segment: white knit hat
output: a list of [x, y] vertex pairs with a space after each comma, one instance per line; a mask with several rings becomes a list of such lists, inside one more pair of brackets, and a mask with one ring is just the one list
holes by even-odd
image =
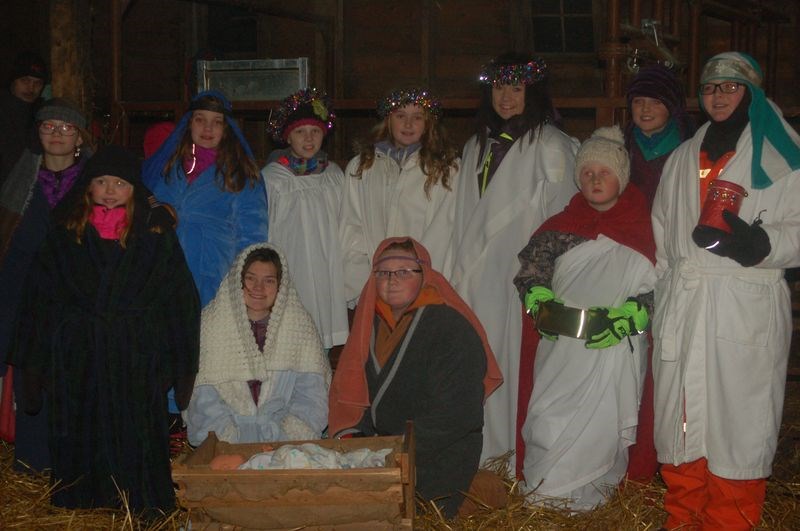
[[579, 175], [583, 166], [590, 161], [598, 162], [605, 165], [615, 173], [620, 182], [620, 195], [629, 182], [630, 172], [630, 163], [627, 151], [625, 147], [623, 134], [620, 128], [616, 126], [598, 128], [580, 147], [576, 157], [575, 172], [575, 182], [580, 189]]

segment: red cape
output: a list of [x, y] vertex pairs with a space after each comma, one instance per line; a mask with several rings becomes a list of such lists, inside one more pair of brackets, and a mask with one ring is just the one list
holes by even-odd
[[[598, 235], [602, 234], [638, 252], [655, 264], [655, 245], [649, 209], [645, 197], [636, 186], [628, 185], [612, 208], [604, 212], [597, 211], [589, 204], [579, 191], [563, 211], [548, 219], [535, 231], [534, 235], [550, 231], [575, 234], [588, 239], [596, 239]], [[527, 416], [528, 404], [533, 391], [535, 357], [540, 336], [532, 320], [522, 309], [522, 336], [519, 377], [516, 436], [516, 473], [518, 478], [523, 479], [523, 470], [525, 447], [521, 432]]]

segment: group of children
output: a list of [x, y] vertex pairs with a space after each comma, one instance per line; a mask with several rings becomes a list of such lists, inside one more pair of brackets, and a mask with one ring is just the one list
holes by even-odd
[[[378, 104], [379, 123], [343, 173], [321, 148], [336, 119], [327, 95], [310, 88], [289, 96], [270, 119], [270, 133], [287, 147], [273, 153], [260, 175], [224, 94], [201, 92], [161, 147], [140, 167], [130, 152], [105, 146], [87, 162], [66, 196], [40, 208], [54, 221], [35, 258], [27, 251], [28, 282], [17, 298], [25, 312], [7, 352], [20, 382], [18, 401], [25, 412], [47, 416], [53, 479], [67, 486], [54, 492], [53, 503], [70, 507], [112, 505], [113, 484], [130, 493], [131, 508], [169, 510], [174, 504], [169, 480], [167, 390], [171, 388], [170, 412], [184, 411], [190, 443], [199, 445], [210, 430], [231, 443], [323, 437], [402, 433], [406, 419], [416, 421], [418, 490], [451, 517], [475, 509], [464, 493], [494, 506], [504, 503], [502, 484], [477, 472], [480, 461], [517, 449], [517, 473], [524, 487], [545, 499], [562, 496], [575, 511], [595, 508], [624, 477], [648, 481], [659, 467], [667, 486], [665, 528], [746, 529], [758, 522], [777, 440], [791, 328], [788, 290], [781, 271], [800, 264], [800, 209], [792, 199], [800, 165], [800, 139], [761, 90], [762, 71], [748, 55], [730, 52], [713, 57], [702, 71], [699, 98], [710, 122], [693, 135], [680, 82], [659, 65], [640, 70], [628, 88], [629, 127], [600, 128], [582, 146], [559, 129], [547, 86], [547, 64], [516, 52], [497, 57], [481, 72], [482, 91], [475, 132], [459, 157], [446, 138], [439, 101], [424, 89], [396, 90]], [[698, 223], [710, 182], [720, 174], [746, 191], [741, 210], [725, 209], [716, 228]], [[47, 135], [69, 140], [72, 113], [42, 115], [39, 130], [47, 164]], [[41, 172], [26, 178], [34, 197], [53, 188]], [[333, 377], [325, 350], [346, 342]], [[14, 218], [9, 239], [13, 244], [24, 223]], [[17, 219], [29, 201], [16, 198]], [[16, 197], [5, 185], [0, 200]], [[347, 306], [356, 310], [350, 327]]]

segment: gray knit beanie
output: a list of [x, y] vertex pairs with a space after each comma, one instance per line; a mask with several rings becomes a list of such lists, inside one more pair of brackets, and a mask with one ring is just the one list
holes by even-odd
[[598, 162], [605, 165], [615, 173], [620, 182], [620, 195], [629, 182], [630, 170], [630, 163], [627, 151], [625, 147], [623, 134], [619, 127], [615, 126], [598, 128], [580, 147], [576, 157], [575, 170], [575, 182], [580, 189], [579, 175], [583, 166], [590, 161]]
[[86, 128], [87, 122], [86, 118], [77, 106], [69, 100], [62, 98], [53, 98], [44, 103], [41, 108], [37, 111], [35, 119], [40, 122], [48, 120], [60, 120], [74, 125], [82, 129]]

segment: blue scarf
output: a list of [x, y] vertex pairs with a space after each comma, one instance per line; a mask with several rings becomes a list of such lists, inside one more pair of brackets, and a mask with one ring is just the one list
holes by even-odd
[[375, 144], [375, 150], [385, 154], [397, 162], [398, 165], [402, 167], [408, 158], [420, 149], [421, 145], [420, 143], [415, 143], [409, 146], [403, 147], [396, 147], [393, 143], [384, 140]]

